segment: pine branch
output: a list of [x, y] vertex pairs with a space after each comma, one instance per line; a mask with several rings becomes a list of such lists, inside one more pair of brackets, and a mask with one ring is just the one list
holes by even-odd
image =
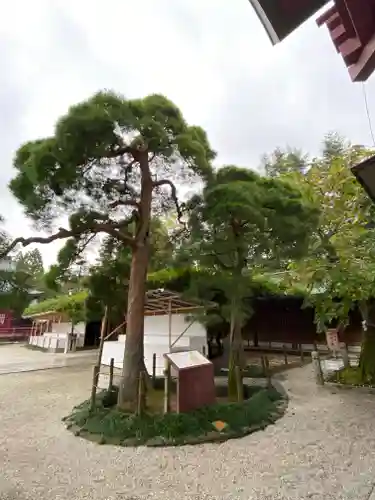
[[118, 223], [97, 223], [81, 226], [76, 229], [68, 230], [64, 228], [60, 228], [55, 234], [45, 237], [36, 236], [27, 238], [21, 237], [14, 239], [10, 245], [0, 253], [0, 259], [3, 258], [19, 244], [25, 247], [35, 243], [43, 244], [47, 244], [60, 239], [64, 239], [72, 237], [76, 238], [85, 233], [92, 233], [97, 234], [103, 232], [108, 234], [118, 239], [131, 246], [135, 244], [134, 238], [118, 230], [124, 227], [124, 222], [120, 222]]
[[136, 200], [130, 199], [128, 200], [117, 200], [109, 204], [109, 207], [112, 209], [116, 208], [120, 206], [127, 206], [134, 207], [138, 209], [140, 208], [140, 204]]
[[176, 187], [173, 182], [167, 179], [163, 179], [165, 180], [154, 181], [153, 184], [153, 188], [160, 187], [166, 185], [168, 185], [171, 189], [171, 196], [176, 208], [177, 214], [178, 222], [184, 225], [185, 225], [181, 220], [183, 216], [183, 212], [178, 200]]

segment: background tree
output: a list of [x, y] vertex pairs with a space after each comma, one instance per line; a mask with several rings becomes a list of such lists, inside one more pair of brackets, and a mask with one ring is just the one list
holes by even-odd
[[323, 139], [321, 149], [321, 155], [317, 158], [311, 158], [301, 150], [296, 148], [288, 147], [284, 149], [279, 147], [269, 154], [263, 155], [261, 163], [261, 170], [269, 177], [276, 177], [294, 174], [305, 174], [313, 164], [317, 164], [321, 165], [325, 162], [330, 162], [336, 158], [341, 158], [344, 154], [348, 158], [348, 154], [354, 153], [363, 149], [362, 147], [353, 147], [348, 140], [337, 132], [331, 131], [326, 134]]
[[332, 155], [323, 154], [321, 161], [316, 160], [305, 176], [294, 176], [294, 180], [309, 201], [320, 209], [319, 227], [312, 234], [308, 253], [303, 260], [291, 266], [294, 279], [304, 280], [310, 292], [307, 302], [314, 307], [318, 332], [324, 332], [332, 321], [337, 321], [340, 328], [344, 329], [348, 322], [349, 311], [358, 304], [367, 326], [362, 347], [360, 363], [363, 381], [375, 382], [375, 325], [375, 308], [373, 302], [375, 286], [375, 235], [373, 225], [368, 223], [373, 220], [373, 205], [350, 171], [350, 166], [374, 152], [349, 145]]
[[292, 172], [298, 172], [302, 173], [306, 170], [309, 163], [309, 157], [302, 150], [288, 147], [284, 149], [279, 147], [270, 154], [263, 155], [261, 162], [261, 170], [269, 177], [277, 177], [284, 174]]
[[[25, 308], [31, 300], [31, 292], [35, 289], [42, 278], [43, 274], [43, 265], [41, 256], [39, 251], [32, 251], [23, 254], [20, 252], [15, 255], [8, 255], [7, 262], [3, 262], [0, 271], [0, 308], [13, 311], [15, 316], [20, 316]], [[5, 251], [10, 243], [10, 238], [4, 229], [0, 229], [0, 252]], [[0, 218], [0, 222], [4, 222], [3, 218]]]
[[29, 251], [17, 253], [14, 258], [15, 268], [15, 272], [21, 285], [22, 281], [25, 287], [32, 290], [43, 292], [45, 291], [43, 258], [39, 249], [36, 248]]
[[132, 258], [129, 282], [126, 341], [123, 371], [119, 394], [119, 405], [125, 402], [134, 403], [139, 372], [144, 369], [143, 344], [145, 285], [149, 259], [150, 240], [149, 235], [151, 216], [164, 213], [174, 207], [179, 218], [182, 214], [174, 181], [179, 179], [210, 178], [212, 174], [211, 161], [215, 156], [209, 145], [205, 132], [201, 128], [188, 126], [178, 108], [164, 96], [152, 95], [143, 99], [129, 100], [110, 92], [100, 92], [85, 102], [72, 106], [67, 114], [57, 122], [53, 136], [24, 144], [17, 152], [14, 162], [16, 175], [10, 183], [10, 189], [23, 206], [26, 214], [42, 227], [52, 229], [63, 214], [70, 214], [68, 228], [61, 227], [49, 237], [19, 238], [15, 239], [10, 248], [14, 248], [17, 244], [45, 243], [68, 238], [77, 249], [87, 244], [94, 235], [104, 233], [131, 248]]
[[44, 273], [43, 260], [40, 250], [36, 248], [32, 250], [24, 252], [25, 253], [20, 252], [15, 256], [16, 270], [25, 272], [31, 276], [37, 281]]
[[190, 245], [185, 248], [191, 252], [191, 259], [204, 269], [209, 270], [204, 279], [214, 289], [220, 289], [228, 301], [222, 308], [222, 314], [230, 324], [230, 345], [229, 390], [232, 399], [237, 394], [239, 389], [236, 383], [235, 366], [243, 367], [242, 351], [243, 345], [241, 332], [244, 321], [251, 315], [248, 299], [251, 294], [251, 274], [280, 266], [284, 259], [299, 258], [306, 248], [309, 235], [316, 220], [316, 213], [303, 201], [299, 192], [280, 180], [262, 177], [250, 170], [229, 166], [218, 170], [213, 180], [208, 183], [201, 196], [195, 196], [190, 203], [191, 210], [189, 222], [191, 233]]
[[339, 158], [348, 154], [352, 148], [351, 144], [342, 135], [335, 131], [331, 131], [326, 134], [323, 140], [322, 149], [322, 159], [329, 162], [335, 158]]

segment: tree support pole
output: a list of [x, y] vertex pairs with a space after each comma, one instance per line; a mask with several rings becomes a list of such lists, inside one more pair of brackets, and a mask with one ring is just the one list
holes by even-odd
[[94, 367], [93, 374], [93, 379], [91, 395], [90, 404], [90, 409], [92, 412], [95, 408], [97, 388], [99, 377], [103, 351], [104, 342], [107, 324], [108, 316], [108, 308], [106, 305], [104, 314], [101, 325], [101, 332], [99, 348], [98, 353], [97, 363]]

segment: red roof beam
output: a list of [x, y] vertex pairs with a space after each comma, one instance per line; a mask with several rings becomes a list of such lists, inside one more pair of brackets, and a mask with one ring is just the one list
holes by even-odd
[[337, 11], [336, 13], [329, 18], [325, 23], [327, 27], [331, 30], [332, 30], [338, 27], [338, 26], [342, 25], [342, 21]]
[[363, 82], [367, 80], [375, 70], [375, 34], [372, 39], [367, 43], [357, 63], [349, 67], [349, 73], [352, 80], [358, 82]]
[[363, 47], [361, 43], [358, 38], [350, 38], [343, 43], [340, 47], [340, 52], [347, 66], [357, 63], [362, 53]]
[[337, 52], [341, 52], [341, 47], [348, 39], [348, 35], [346, 30], [343, 24], [341, 24], [333, 30], [329, 29], [329, 31], [330, 35], [337, 51]]
[[347, 4], [346, 0], [337, 0], [335, 1], [336, 9], [339, 15], [347, 33], [347, 37], [349, 38], [353, 38], [357, 37], [357, 34], [354, 28], [353, 21], [350, 14]]
[[327, 23], [327, 22], [332, 16], [337, 15], [337, 10], [335, 6], [330, 7], [327, 11], [317, 18], [316, 22], [319, 27]]
[[375, 0], [336, 0], [337, 7], [341, 16], [341, 10], [344, 10], [344, 6], [340, 4], [345, 4], [346, 12], [354, 31], [364, 47], [369, 41], [374, 33], [375, 25]]

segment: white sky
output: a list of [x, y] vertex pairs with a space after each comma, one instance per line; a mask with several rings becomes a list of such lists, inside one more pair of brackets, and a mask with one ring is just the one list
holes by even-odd
[[[290, 145], [317, 153], [323, 135], [330, 130], [337, 130], [356, 143], [370, 144], [370, 138], [361, 85], [351, 83], [341, 58], [335, 51], [326, 28], [318, 28], [313, 20], [307, 23], [280, 45], [272, 47], [261, 25], [247, 0], [109, 0], [83, 0], [79, 2], [71, 0], [20, 0], [7, 3], [0, 19], [0, 118], [2, 145], [0, 178], [1, 182], [0, 211], [7, 219], [7, 228], [13, 236], [33, 234], [19, 206], [5, 187], [12, 176], [12, 159], [14, 152], [23, 141], [51, 134], [55, 121], [72, 104], [86, 98], [99, 89], [113, 89], [131, 98], [154, 93], [163, 93], [179, 105], [188, 121], [205, 127], [214, 148], [218, 151], [218, 163], [228, 163], [257, 168], [260, 156], [278, 146]], [[41, 247], [46, 265], [53, 263], [59, 244]], [[367, 85], [370, 110], [375, 108], [375, 84], [373, 78]]]

